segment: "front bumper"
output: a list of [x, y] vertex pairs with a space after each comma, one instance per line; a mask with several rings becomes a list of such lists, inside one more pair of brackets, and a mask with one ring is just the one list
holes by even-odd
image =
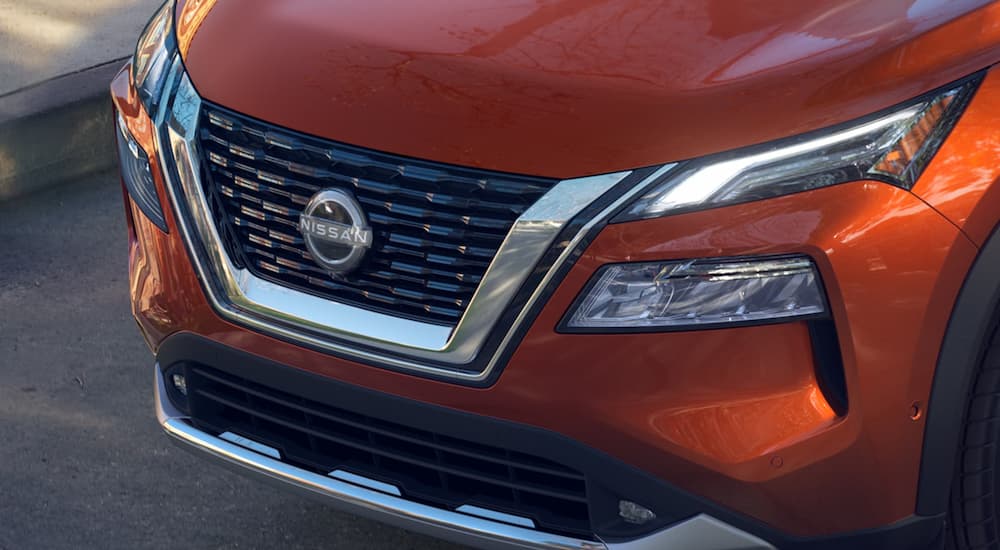
[[[482, 518], [425, 504], [316, 473], [228, 441], [198, 428], [189, 416], [177, 408], [170, 400], [163, 370], [158, 362], [154, 371], [155, 403], [158, 421], [171, 440], [185, 449], [237, 472], [283, 487], [292, 489], [347, 512], [436, 537], [482, 548], [520, 548], [593, 550], [604, 549], [684, 549], [741, 550], [774, 549], [769, 543], [727, 524], [704, 512], [700, 512], [653, 533], [626, 541], [609, 542], [568, 537]], [[264, 369], [271, 372], [279, 372], [292, 383], [301, 376], [280, 365], [273, 364], [190, 335], [178, 335], [170, 339], [157, 359], [172, 364], [212, 361], [216, 366], [238, 363], [237, 371]], [[367, 393], [362, 397], [367, 401], [376, 401], [387, 417], [405, 417], [410, 420], [427, 415], [417, 411], [425, 405], [414, 403], [391, 403], [390, 397]], [[440, 415], [449, 425], [471, 424], [484, 433], [497, 433], [508, 429], [523, 430], [528, 428], [496, 425], [484, 418], [460, 417], [446, 411], [431, 411], [430, 415]], [[339, 403], [344, 392], [364, 392], [360, 389], [331, 385], [323, 388], [323, 393], [334, 394], [332, 400]], [[514, 437], [530, 444], [536, 435], [524, 431]], [[691, 506], [686, 500], [677, 493], [675, 506]], [[569, 454], [582, 456], [592, 452], [584, 449], [572, 449]], [[612, 465], [599, 468], [614, 471], [622, 466]]]
[[[157, 366], [155, 373], [157, 418], [164, 430], [177, 445], [197, 455], [245, 475], [249, 475], [263, 481], [296, 490], [306, 495], [336, 506], [343, 511], [425, 534], [483, 548], [521, 548], [594, 550], [610, 547], [604, 544], [554, 535], [478, 518], [425, 505], [313, 473], [239, 446], [195, 428], [167, 399], [163, 376]], [[706, 517], [698, 517], [674, 530], [675, 535], [657, 538], [657, 548], [668, 548], [673, 544], [683, 544], [676, 548], [691, 548], [689, 535], [712, 529], [718, 522]], [[769, 548], [769, 546], [729, 546], [728, 548]]]

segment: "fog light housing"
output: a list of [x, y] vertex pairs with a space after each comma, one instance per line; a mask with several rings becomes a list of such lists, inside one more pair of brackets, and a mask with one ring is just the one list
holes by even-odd
[[803, 256], [786, 257], [715, 259], [615, 264], [601, 267], [567, 314], [560, 326], [561, 332], [602, 332], [676, 330], [772, 322], [791, 319], [824, 317], [827, 311], [826, 303], [819, 276], [811, 259]]
[[185, 375], [178, 373], [173, 373], [171, 376], [171, 381], [175, 389], [181, 394], [186, 397], [188, 395], [187, 388], [186, 379]]
[[619, 510], [619, 517], [626, 522], [635, 525], [641, 525], [656, 519], [656, 514], [651, 510], [632, 501], [626, 500], [620, 500], [618, 504]]
[[165, 369], [162, 374], [164, 378], [166, 393], [169, 400], [177, 409], [184, 413], [189, 413], [188, 387], [187, 384], [187, 369], [184, 364], [178, 364]]

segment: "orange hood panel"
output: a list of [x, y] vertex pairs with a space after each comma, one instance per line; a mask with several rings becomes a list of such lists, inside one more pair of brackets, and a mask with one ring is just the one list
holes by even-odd
[[533, 175], [568, 177], [615, 171], [688, 158], [801, 133], [869, 114], [988, 66], [1000, 57], [1000, 5], [982, 0], [754, 0], [424, 0], [409, 2], [390, 0], [242, 0], [235, 2], [188, 0], [179, 7], [178, 35], [193, 84], [207, 100], [287, 127], [350, 144], [432, 160]]

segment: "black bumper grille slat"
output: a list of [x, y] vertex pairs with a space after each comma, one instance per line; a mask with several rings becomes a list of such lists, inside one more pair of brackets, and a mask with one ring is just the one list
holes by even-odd
[[[587, 503], [586, 497], [576, 494], [546, 489], [484, 475], [473, 473], [445, 465], [442, 460], [436, 464], [432, 461], [423, 459], [400, 452], [388, 453], [378, 447], [377, 443], [353, 441], [347, 438], [335, 436], [294, 422], [278, 416], [263, 414], [249, 406], [235, 403], [227, 399], [199, 389], [199, 395], [222, 405], [259, 418], [276, 425], [296, 430], [310, 436], [354, 448], [359, 451], [371, 453], [416, 466], [435, 469], [443, 473], [521, 491], [576, 502]], [[407, 439], [400, 439], [400, 442], [409, 443]], [[506, 465], [501, 466], [506, 469]]]
[[[345, 187], [369, 192], [384, 198], [388, 196], [400, 200], [407, 200], [416, 205], [426, 202], [436, 205], [469, 210], [474, 209], [491, 209], [519, 215], [524, 209], [497, 203], [479, 202], [427, 192], [413, 191], [395, 185], [385, 184], [365, 179], [352, 178], [335, 174], [330, 174], [325, 177]], [[318, 185], [305, 183], [296, 177], [256, 168], [243, 162], [230, 162], [222, 156], [212, 153], [209, 158], [218, 166], [232, 167], [256, 178], [258, 182], [243, 176], [234, 176], [248, 185], [255, 186], [262, 182], [269, 184], [264, 190], [274, 193], [281, 193], [284, 188], [293, 187], [312, 194], [322, 188]]]
[[196, 426], [216, 434], [231, 431], [279, 449], [285, 461], [324, 475], [336, 469], [344, 469], [398, 486], [407, 498], [450, 509], [466, 504], [483, 506], [534, 519], [540, 528], [550, 531], [589, 536], [594, 532], [590, 524], [586, 476], [581, 473], [557, 463], [522, 453], [463, 440], [441, 434], [412, 428], [311, 401], [199, 365], [193, 365], [188, 371], [188, 390], [192, 419]]
[[[481, 278], [475, 277], [468, 281], [464, 280], [464, 274], [442, 272], [435, 270], [404, 265], [394, 262], [386, 268], [372, 269], [365, 274], [364, 280], [377, 287], [385, 289], [392, 289], [398, 284], [400, 292], [419, 293], [426, 289], [437, 290], [455, 295], [469, 290], [473, 291]], [[279, 253], [283, 253], [283, 258], [288, 261], [302, 262], [301, 271], [321, 276], [326, 274], [313, 264], [309, 253], [298, 247], [290, 245], [287, 241], [264, 237], [252, 233], [247, 236], [252, 245], [242, 247], [248, 255], [256, 255], [275, 261]], [[428, 294], [426, 299], [454, 303], [456, 298], [445, 298], [437, 294]]]
[[[416, 300], [415, 304], [426, 302], [434, 302], [457, 306], [463, 305], [456, 297], [426, 292], [425, 288], [456, 294], [472, 285], [459, 285], [426, 279], [408, 278], [389, 271], [370, 271], [364, 280], [369, 288], [365, 291], [348, 285], [343, 285], [336, 281], [322, 279], [315, 284], [330, 285], [331, 289], [341, 290], [354, 293], [379, 291], [387, 296], [392, 295], [398, 298]], [[294, 270], [302, 277], [324, 277], [325, 272], [311, 263], [308, 254], [280, 243], [274, 243], [265, 250], [259, 246], [244, 246], [244, 252], [252, 258], [259, 257], [274, 265]], [[251, 235], [251, 242], [264, 246], [260, 239]]]
[[406, 289], [399, 285], [391, 285], [369, 282], [367, 289], [361, 289], [322, 278], [324, 274], [319, 269], [299, 261], [293, 260], [255, 248], [249, 247], [244, 251], [251, 256], [251, 264], [271, 273], [292, 277], [335, 291], [342, 292], [373, 301], [385, 304], [424, 308], [428, 310], [453, 315], [459, 312], [458, 308], [467, 305], [456, 300]]
[[469, 456], [478, 459], [496, 462], [504, 465], [579, 481], [583, 481], [585, 476], [568, 469], [560, 469], [522, 462], [518, 462], [507, 454], [505, 459], [489, 456], [482, 452], [462, 448], [457, 445], [450, 445], [441, 442], [440, 436], [433, 436], [429, 439], [410, 436], [403, 433], [386, 428], [381, 428], [373, 424], [342, 417], [336, 417], [318, 410], [312, 410], [290, 399], [256, 390], [250, 387], [236, 383], [221, 376], [217, 376], [206, 370], [198, 369], [196, 374], [214, 382], [253, 396], [273, 401], [286, 407], [329, 420], [385, 436], [407, 441], [413, 443], [433, 447], [441, 451]]
[[[468, 247], [463, 244], [473, 240], [478, 241], [497, 238], [501, 239], [506, 235], [494, 235], [483, 232], [431, 223], [407, 215], [395, 216], [371, 215], [371, 221], [377, 221], [386, 225], [397, 226], [413, 230], [418, 234], [424, 233], [442, 238], [438, 242], [411, 236], [410, 239], [442, 248], [456, 250], [463, 250], [467, 253], [490, 258], [495, 251], [481, 247]], [[280, 216], [279, 222], [289, 227], [297, 227], [296, 219], [301, 211], [298, 204], [286, 205], [274, 200], [267, 199], [247, 191], [237, 189], [223, 182], [218, 187], [221, 194], [228, 199], [231, 207], [235, 209], [250, 208], [262, 214]], [[386, 209], [391, 209], [392, 205], [387, 205]], [[377, 201], [368, 204], [378, 205]]]
[[[552, 180], [496, 173], [410, 159], [331, 142], [281, 128], [209, 105], [202, 113], [201, 146], [206, 155], [206, 192], [212, 195], [219, 230], [228, 232], [227, 246], [236, 263], [247, 267], [256, 275], [328, 298], [386, 310], [394, 314], [442, 324], [456, 324], [514, 221], [556, 183]], [[313, 193], [330, 186], [346, 189], [355, 194], [372, 226], [374, 241], [364, 263], [354, 272], [335, 281], [312, 262], [298, 233], [298, 216]]]
[[[380, 208], [391, 213], [387, 215], [373, 214], [370, 221], [377, 221], [386, 225], [398, 225], [449, 240], [444, 245], [450, 248], [463, 246], [466, 242], [503, 238], [510, 225], [505, 221], [480, 217], [472, 218], [468, 217], [458, 218], [445, 212], [435, 213], [423, 209], [419, 214], [414, 207], [393, 203], [368, 199], [362, 199], [361, 203], [366, 206]], [[296, 220], [302, 208], [308, 201], [308, 197], [287, 192], [281, 193], [262, 185], [256, 190], [251, 188], [250, 183], [238, 184], [230, 174], [218, 171], [217, 176], [224, 182], [218, 185], [220, 193], [229, 199], [233, 207], [237, 208], [241, 207], [240, 200], [256, 206], [271, 214], [283, 216], [286, 224], [293, 227], [297, 225]], [[488, 257], [495, 251], [483, 248], [477, 248], [477, 254]], [[497, 228], [503, 232], [499, 235], [482, 231]], [[457, 225], [446, 225], [441, 222], [453, 222], [457, 219], [461, 222]], [[474, 225], [468, 221], [475, 221]]]

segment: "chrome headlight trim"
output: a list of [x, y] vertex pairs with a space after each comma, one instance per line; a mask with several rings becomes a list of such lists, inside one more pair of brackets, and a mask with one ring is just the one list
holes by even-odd
[[482, 370], [461, 369], [476, 360], [507, 308], [567, 223], [629, 176], [631, 171], [561, 181], [518, 219], [506, 237], [460, 321], [453, 327], [397, 317], [307, 294], [264, 280], [237, 266], [228, 258], [210, 211], [201, 183], [198, 125], [201, 100], [177, 58], [174, 64], [157, 122], [159, 140], [167, 142], [159, 149], [178, 223], [207, 296], [217, 312], [225, 318], [251, 328], [354, 359], [410, 371], [468, 382], [485, 381], [498, 364], [498, 360], [561, 265], [568, 261], [573, 249], [597, 224], [674, 166], [665, 166], [616, 199], [577, 232], [525, 304], [513, 324], [506, 331], [499, 347]]

